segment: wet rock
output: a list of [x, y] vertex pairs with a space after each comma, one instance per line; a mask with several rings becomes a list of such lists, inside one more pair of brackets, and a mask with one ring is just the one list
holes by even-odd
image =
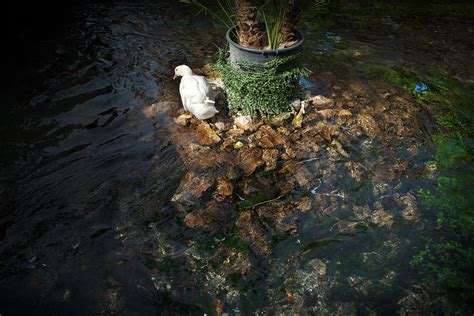
[[264, 149], [263, 152], [262, 158], [265, 163], [265, 171], [269, 171], [275, 169], [276, 167], [278, 155], [278, 150], [276, 149]]
[[252, 218], [252, 215], [250, 211], [241, 211], [236, 222], [236, 227], [238, 228], [238, 232], [239, 238], [248, 244], [249, 246], [257, 255], [266, 256], [270, 255], [272, 251], [271, 247], [266, 237], [263, 229], [257, 224], [256, 220]]
[[326, 265], [322, 260], [318, 259], [313, 259], [309, 261], [308, 264], [318, 275], [322, 276], [326, 275]]
[[416, 218], [417, 218], [417, 206], [416, 197], [410, 193], [400, 197], [400, 202], [404, 205], [404, 209], [402, 211], [402, 216], [407, 220], [412, 220]]
[[283, 138], [279, 133], [269, 126], [265, 125], [261, 126], [255, 134], [255, 138], [260, 146], [263, 148], [268, 149], [274, 148], [284, 143], [284, 139]]
[[302, 164], [296, 166], [295, 170], [293, 175], [299, 185], [303, 188], [309, 189], [311, 186], [311, 181], [312, 183], [314, 177], [313, 176], [311, 172]]
[[373, 117], [367, 114], [360, 114], [356, 117], [356, 121], [359, 126], [360, 126], [367, 136], [374, 138], [378, 135], [380, 131], [377, 123]]
[[221, 141], [221, 139], [208, 123], [204, 122], [202, 122], [196, 127], [197, 139], [198, 143], [202, 145], [212, 145], [217, 143]]
[[345, 124], [351, 117], [352, 119], [353, 113], [348, 110], [344, 109], [340, 111], [339, 110], [338, 117], [338, 124], [341, 125]]
[[168, 114], [180, 108], [180, 104], [176, 102], [170, 101], [159, 101], [143, 108], [142, 113], [146, 116], [144, 117], [150, 118], [154, 117], [156, 114], [160, 113], [164, 113]]
[[221, 119], [214, 123], [214, 125], [218, 131], [226, 131], [232, 128], [232, 121], [227, 119]]
[[368, 205], [362, 206], [358, 206], [354, 205], [353, 208], [353, 212], [356, 218], [359, 219], [363, 220], [369, 218], [372, 212], [371, 211]]
[[228, 197], [232, 196], [233, 192], [233, 186], [231, 182], [230, 182], [225, 178], [221, 176], [217, 176], [217, 185], [215, 193], [215, 198], [220, 201], [221, 201]]
[[272, 117], [268, 120], [268, 123], [270, 123], [270, 125], [277, 126], [281, 126], [285, 124], [291, 116], [291, 114], [290, 112], [286, 112]]
[[319, 110], [318, 113], [320, 116], [326, 120], [330, 120], [336, 116], [337, 115], [337, 111], [333, 109], [325, 109], [323, 110]]
[[308, 103], [313, 105], [316, 106], [328, 106], [333, 104], [335, 100], [327, 98], [321, 95], [317, 95], [319, 96], [315, 96], [308, 100]]
[[304, 213], [308, 212], [312, 207], [312, 202], [310, 197], [306, 196], [301, 198], [300, 199], [295, 201], [296, 207], [299, 212]]
[[359, 231], [363, 230], [367, 230], [369, 227], [367, 223], [363, 222], [352, 221], [344, 220], [339, 220], [334, 224], [333, 228], [335, 228], [339, 234], [353, 234]]
[[393, 216], [385, 211], [380, 209], [381, 210], [377, 210], [371, 217], [371, 221], [376, 225], [382, 226], [391, 227], [393, 223]]
[[203, 194], [213, 185], [215, 181], [213, 177], [209, 175], [198, 175], [193, 172], [188, 172], [178, 188], [172, 199], [173, 202], [178, 202], [186, 204], [193, 204], [198, 203]]
[[251, 116], [237, 116], [234, 120], [234, 125], [238, 127], [240, 129], [246, 131], [252, 131], [256, 129], [258, 127], [257, 126], [254, 122]]
[[222, 204], [214, 201], [208, 203], [202, 208], [187, 214], [184, 220], [185, 225], [190, 228], [200, 228], [215, 231], [221, 229], [225, 227], [230, 223], [231, 219], [231, 210], [230, 206], [226, 203]]
[[284, 235], [289, 234], [296, 234], [298, 229], [297, 224], [297, 220], [299, 213], [297, 209], [291, 204], [278, 201], [266, 204], [257, 208], [256, 212], [263, 221], [269, 223], [271, 227], [275, 229], [277, 233]]
[[345, 150], [342, 145], [342, 144], [338, 142], [338, 141], [334, 139], [331, 143], [332, 146], [335, 147], [336, 151], [342, 156], [346, 158], [349, 158], [350, 156]]
[[258, 167], [264, 164], [264, 162], [262, 159], [262, 150], [258, 148], [254, 147], [255, 148], [242, 148], [239, 152], [237, 159], [237, 164], [243, 171], [246, 176], [248, 176], [254, 172]]
[[177, 125], [184, 126], [188, 125], [189, 122], [191, 118], [188, 114], [183, 114], [174, 119], [174, 120]]
[[294, 178], [290, 175], [286, 174], [279, 177], [278, 176], [278, 180], [276, 184], [280, 195], [286, 195], [290, 194], [293, 190], [295, 186], [295, 182]]
[[237, 274], [243, 276], [249, 273], [251, 269], [251, 262], [249, 256], [246, 252], [237, 250], [223, 245], [221, 244], [216, 251], [210, 261], [219, 266], [220, 273], [225, 277], [231, 276]]
[[290, 144], [286, 143], [284, 146], [284, 150], [285, 150], [284, 154], [282, 156], [283, 159], [286, 160], [294, 159], [296, 157], [296, 153], [295, 152]]

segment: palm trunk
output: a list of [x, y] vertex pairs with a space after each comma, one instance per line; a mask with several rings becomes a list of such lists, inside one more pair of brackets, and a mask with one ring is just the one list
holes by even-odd
[[237, 25], [239, 30], [239, 39], [240, 45], [252, 48], [263, 49], [263, 35], [261, 30], [259, 27], [257, 19], [257, 8], [255, 4], [248, 0], [235, 0], [236, 10]]
[[282, 29], [282, 44], [289, 44], [293, 42], [297, 39], [296, 34], [296, 26], [300, 17], [301, 10], [300, 9], [299, 2], [297, 5], [297, 0], [288, 0], [288, 3]]

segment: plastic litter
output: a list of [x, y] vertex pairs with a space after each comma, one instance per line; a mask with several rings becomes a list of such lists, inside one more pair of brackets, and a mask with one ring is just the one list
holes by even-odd
[[418, 93], [426, 93], [428, 89], [427, 85], [423, 82], [416, 84], [415, 88], [414, 89], [415, 92]]
[[300, 77], [299, 78], [299, 82], [302, 88], [305, 89], [312, 91], [315, 91], [317, 89], [315, 85], [306, 79], [302, 76]]

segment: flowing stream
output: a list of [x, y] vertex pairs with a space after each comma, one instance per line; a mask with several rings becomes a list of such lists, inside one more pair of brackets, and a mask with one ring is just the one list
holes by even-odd
[[[421, 279], [408, 263], [432, 232], [429, 223], [433, 218], [416, 199], [416, 191], [434, 186], [423, 170], [433, 154], [432, 132], [435, 120], [423, 108], [407, 115], [397, 89], [367, 69], [384, 66], [418, 70], [435, 68], [464, 83], [473, 84], [473, 25], [466, 12], [471, 3], [398, 5], [386, 0], [392, 11], [359, 0], [352, 4], [330, 3], [307, 12], [302, 27], [306, 35], [305, 65], [312, 73], [307, 77], [315, 86], [314, 94], [322, 94], [339, 102], [355, 103], [350, 110], [356, 114], [359, 103], [375, 105], [374, 114], [389, 106], [394, 114], [407, 117], [406, 131], [398, 130], [399, 138], [357, 137], [348, 125], [346, 151], [351, 151], [349, 160], [341, 163], [326, 160], [306, 168], [314, 177], [309, 185], [315, 190], [313, 210], [297, 216], [298, 233], [271, 235], [272, 253], [263, 255], [250, 246], [249, 269], [229, 268], [229, 264], [243, 265], [237, 252], [216, 251], [224, 240], [238, 239], [233, 228], [217, 233], [191, 229], [183, 223], [184, 212], [171, 200], [188, 170], [173, 119], [180, 113], [178, 108], [148, 116], [146, 109], [153, 103], [179, 102], [178, 81], [171, 80], [174, 67], [185, 63], [196, 69], [216, 60], [217, 48], [224, 45], [224, 28], [189, 5], [170, 0], [133, 2], [111, 1], [77, 3], [69, 7], [12, 7], [9, 20], [8, 92], [0, 116], [0, 315], [110, 315], [196, 315], [219, 313], [221, 301], [229, 314], [237, 307], [245, 314], [299, 313], [393, 314], [404, 308], [401, 302]], [[272, 198], [275, 193], [263, 175], [249, 180], [247, 188], [235, 189], [233, 206], [249, 191], [264, 191]], [[360, 223], [370, 209], [379, 215], [368, 225]], [[406, 220], [403, 214], [411, 206], [415, 219]], [[303, 195], [302, 183], [293, 190], [293, 196]], [[360, 174], [351, 179], [343, 167]], [[392, 209], [397, 215], [383, 218]]]

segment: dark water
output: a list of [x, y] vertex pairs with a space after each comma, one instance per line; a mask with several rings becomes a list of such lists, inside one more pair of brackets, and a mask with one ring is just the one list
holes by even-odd
[[[143, 109], [155, 101], [178, 101], [177, 83], [170, 80], [174, 66], [185, 63], [197, 68], [215, 60], [216, 45], [223, 45], [223, 29], [188, 6], [170, 1], [78, 3], [65, 7], [41, 6], [24, 9], [19, 3], [11, 7], [8, 29], [10, 57], [8, 64], [7, 91], [0, 118], [1, 169], [0, 174], [0, 313], [5, 315], [46, 314], [54, 315], [115, 314], [132, 315], [213, 313], [212, 302], [220, 292], [232, 292], [211, 283], [212, 274], [203, 267], [193, 267], [202, 278], [189, 277], [189, 258], [211, 252], [193, 253], [196, 248], [189, 246], [195, 234], [184, 226], [182, 217], [170, 201], [186, 171], [176, 147], [162, 124], [170, 120], [169, 114], [160, 114], [152, 119], [144, 114]], [[307, 63], [321, 94], [347, 79], [363, 81], [371, 79], [362, 70], [361, 63], [388, 64], [406, 67], [437, 68], [464, 82], [472, 82], [472, 23], [464, 17], [463, 4], [442, 5], [438, 3], [425, 12], [419, 5], [395, 6], [400, 11], [368, 14], [349, 20], [344, 16], [352, 7], [348, 5], [340, 13], [332, 7], [322, 13], [326, 21], [305, 24], [310, 54]], [[418, 228], [401, 225], [391, 232], [381, 231], [344, 237], [344, 247], [337, 242], [321, 246], [317, 256], [339, 262], [328, 268], [328, 274], [350, 278], [354, 269], [362, 276], [388, 277], [376, 265], [396, 266], [395, 255], [408, 258], [414, 253], [401, 251], [394, 255], [390, 251], [410, 242], [389, 237], [416, 234]], [[244, 282], [239, 303], [245, 312], [268, 311], [281, 288], [283, 270], [295, 271], [293, 283], [312, 284], [306, 290], [318, 292], [318, 283], [292, 262], [295, 237], [277, 243], [272, 259], [256, 259], [254, 281]], [[382, 314], [397, 312], [396, 303], [389, 297], [398, 295], [414, 275], [405, 261], [394, 287], [373, 298], [352, 292], [341, 286], [315, 297], [308, 294], [305, 306], [320, 306], [322, 310], [342, 298], [364, 302], [366, 309]], [[400, 185], [405, 193], [425, 183], [415, 176], [415, 170], [426, 162], [432, 149], [429, 144], [419, 148], [420, 155], [410, 163], [413, 171]], [[302, 230], [297, 242], [306, 245], [328, 237], [335, 222], [320, 223], [321, 231]], [[367, 200], [368, 184], [356, 185], [348, 181], [342, 184], [359, 202]], [[373, 159], [370, 149], [378, 144], [354, 144], [357, 160]], [[390, 159], [407, 159], [407, 152], [379, 151]], [[430, 117], [425, 117], [426, 125], [419, 142], [429, 142]], [[358, 259], [362, 252], [370, 265], [362, 267]], [[316, 220], [310, 216], [301, 219], [303, 224]], [[337, 216], [344, 216], [345, 208], [341, 207]], [[399, 245], [386, 246], [388, 239]], [[155, 258], [164, 259], [158, 268]], [[385, 253], [371, 251], [384, 248]], [[348, 260], [335, 260], [340, 255]], [[327, 73], [319, 80], [318, 73]]]

